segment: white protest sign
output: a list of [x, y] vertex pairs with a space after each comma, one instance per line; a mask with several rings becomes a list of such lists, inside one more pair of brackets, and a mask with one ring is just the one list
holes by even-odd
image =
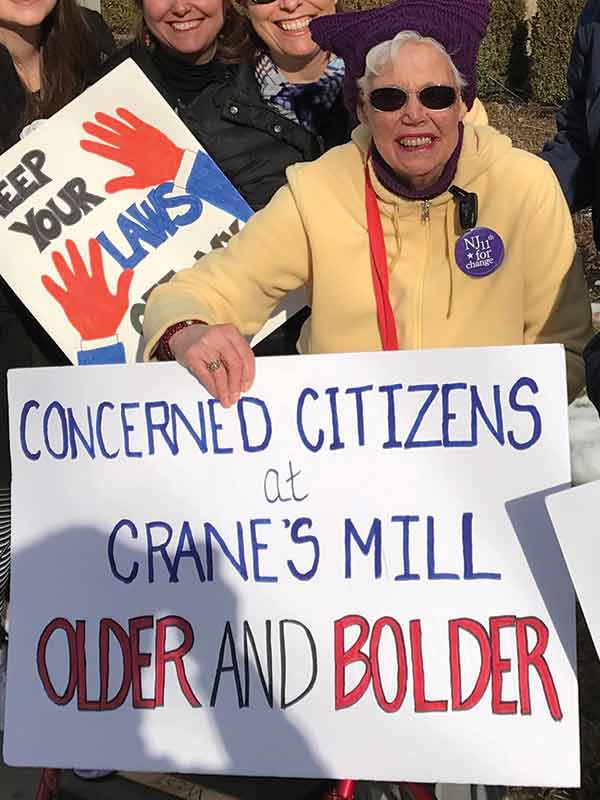
[[600, 537], [598, 533], [600, 498], [600, 482], [596, 481], [548, 497], [546, 503], [582, 609], [598, 654], [600, 657], [600, 590], [597, 567], [600, 562]]
[[[251, 215], [251, 209], [134, 62], [129, 59], [0, 157], [0, 240], [2, 247], [1, 275], [74, 363], [119, 363], [139, 359], [143, 313], [149, 290], [211, 250], [225, 245]], [[254, 342], [259, 340], [303, 305], [302, 297], [295, 293]]]
[[236, 407], [224, 411], [182, 368], [172, 364], [10, 372], [9, 377], [13, 479], [13, 564], [5, 758], [8, 763], [285, 776], [365, 777], [394, 780], [559, 785], [579, 784], [578, 712], [572, 587], [543, 504], [544, 491], [569, 481], [564, 350], [558, 346], [533, 347], [311, 356], [258, 360], [256, 383]]

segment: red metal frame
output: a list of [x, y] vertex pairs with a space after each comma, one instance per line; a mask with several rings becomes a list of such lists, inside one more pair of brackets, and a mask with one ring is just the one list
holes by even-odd
[[58, 781], [60, 770], [56, 769], [43, 769], [34, 800], [55, 800], [58, 796]]
[[[56, 769], [43, 769], [36, 793], [35, 800], [55, 800], [58, 796], [58, 783], [60, 770]], [[344, 779], [337, 782], [337, 784], [326, 793], [324, 800], [354, 800], [356, 781], [354, 780]], [[410, 790], [415, 800], [435, 800], [430, 792], [422, 785], [413, 783], [405, 783], [406, 787]]]
[[[336, 785], [328, 791], [323, 800], [354, 800], [355, 792], [356, 780], [339, 780]], [[403, 784], [407, 787], [413, 796], [414, 800], [435, 800], [432, 794], [422, 784], [408, 783]]]
[[356, 781], [352, 780], [341, 780], [326, 793], [324, 800], [353, 800]]

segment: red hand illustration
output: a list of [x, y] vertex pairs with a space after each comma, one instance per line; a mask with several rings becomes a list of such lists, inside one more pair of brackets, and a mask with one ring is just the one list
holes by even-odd
[[134, 269], [125, 269], [119, 277], [115, 296], [110, 292], [105, 279], [102, 256], [100, 245], [94, 238], [89, 240], [89, 250], [91, 275], [88, 271], [82, 257], [73, 241], [67, 239], [66, 246], [71, 265], [70, 267], [63, 255], [56, 251], [51, 254], [54, 265], [64, 285], [64, 289], [50, 277], [44, 274], [41, 279], [45, 288], [62, 307], [67, 318], [71, 324], [79, 333], [82, 340], [92, 340], [114, 336], [129, 306], [128, 295]]
[[95, 114], [96, 123], [86, 121], [82, 126], [86, 133], [100, 140], [83, 140], [79, 142], [83, 150], [122, 164], [131, 169], [134, 175], [120, 177], [109, 181], [105, 187], [107, 194], [127, 189], [141, 189], [155, 186], [175, 178], [185, 151], [178, 147], [158, 129], [146, 123], [125, 108], [117, 108], [116, 113], [120, 119], [101, 112]]

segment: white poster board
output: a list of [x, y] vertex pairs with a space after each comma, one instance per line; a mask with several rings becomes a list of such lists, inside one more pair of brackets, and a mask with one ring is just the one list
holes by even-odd
[[600, 481], [595, 481], [548, 497], [546, 503], [582, 609], [584, 614], [597, 652], [600, 658], [600, 589], [597, 566], [600, 562]]
[[169, 364], [10, 372], [9, 379], [13, 473], [13, 566], [5, 760], [9, 763], [251, 775], [357, 777], [427, 781], [551, 785], [579, 784], [578, 712], [572, 587], [542, 501], [546, 490], [569, 481], [564, 351], [559, 345], [530, 347], [312, 356], [258, 360], [256, 384], [238, 406], [224, 411], [180, 366]]
[[[2, 254], [0, 273], [74, 364], [115, 363], [139, 360], [141, 330], [146, 299], [151, 289], [215, 248], [224, 247], [253, 211], [133, 61], [127, 60], [0, 157], [0, 239]], [[301, 291], [291, 296], [252, 343], [257, 342], [304, 304]]]

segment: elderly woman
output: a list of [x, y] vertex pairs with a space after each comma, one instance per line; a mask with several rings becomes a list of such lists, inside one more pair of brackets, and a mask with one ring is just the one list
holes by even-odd
[[581, 269], [574, 262], [575, 246], [571, 218], [551, 168], [540, 159], [512, 147], [509, 139], [490, 128], [464, 124], [465, 113], [474, 101], [476, 56], [489, 19], [489, 0], [399, 0], [376, 10], [324, 17], [311, 22], [312, 37], [323, 48], [343, 55], [346, 66], [345, 99], [361, 120], [349, 144], [333, 149], [312, 164], [294, 166], [287, 170], [288, 183], [227, 247], [153, 291], [145, 313], [146, 358], [177, 358], [227, 407], [253, 383], [254, 359], [244, 337], [256, 331], [282, 296], [300, 285], [307, 285], [313, 314], [302, 330], [298, 347], [305, 353], [316, 353], [556, 342], [565, 344], [570, 398], [583, 386], [582, 348], [591, 334], [590, 309]]
[[[262, 209], [286, 181], [286, 169], [294, 163], [312, 161], [331, 148], [347, 142], [356, 123], [355, 114], [344, 107], [342, 96], [344, 62], [319, 46], [312, 37], [308, 22], [334, 13], [343, 0], [183, 0], [136, 0], [142, 13], [137, 39], [123, 48], [103, 67], [102, 75], [127, 58], [132, 57], [254, 210]], [[256, 354], [267, 355], [294, 353], [299, 329], [307, 314], [301, 313], [257, 346]], [[486, 112], [478, 101], [471, 112], [475, 124], [486, 124]]]

